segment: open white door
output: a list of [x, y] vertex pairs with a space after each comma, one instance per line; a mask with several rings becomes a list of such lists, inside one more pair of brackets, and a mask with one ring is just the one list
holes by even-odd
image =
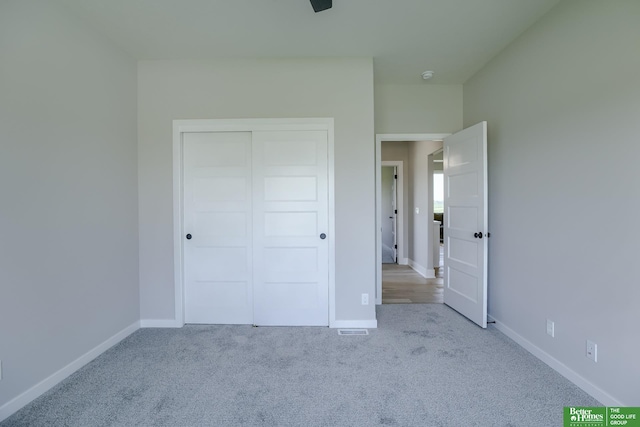
[[488, 239], [487, 190], [487, 129], [486, 122], [481, 122], [444, 139], [444, 233], [445, 245], [444, 268], [444, 303], [451, 307], [482, 327], [487, 328], [487, 271]]
[[393, 250], [392, 256], [395, 263], [397, 263], [397, 172], [398, 174], [397, 167], [394, 167], [393, 170], [392, 193], [391, 202], [392, 200], [392, 252]]

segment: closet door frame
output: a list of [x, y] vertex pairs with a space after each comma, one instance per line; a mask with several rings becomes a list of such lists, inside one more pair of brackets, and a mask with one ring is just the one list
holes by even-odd
[[183, 191], [183, 134], [194, 132], [231, 132], [276, 131], [299, 131], [320, 130], [328, 132], [328, 230], [329, 240], [328, 244], [329, 258], [328, 262], [329, 272], [328, 282], [329, 304], [329, 327], [335, 326], [335, 215], [334, 178], [334, 118], [301, 118], [292, 119], [280, 118], [278, 119], [213, 119], [191, 120], [173, 120], [173, 222], [175, 317], [170, 326], [181, 327], [185, 325], [184, 288], [184, 244]]

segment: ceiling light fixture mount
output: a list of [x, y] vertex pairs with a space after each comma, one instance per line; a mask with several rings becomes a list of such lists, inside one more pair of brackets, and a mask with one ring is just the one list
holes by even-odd
[[434, 71], [424, 71], [421, 75], [424, 80], [428, 80], [434, 77]]

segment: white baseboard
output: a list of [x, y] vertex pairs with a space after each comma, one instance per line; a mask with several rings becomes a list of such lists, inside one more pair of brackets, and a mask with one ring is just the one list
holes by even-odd
[[337, 320], [330, 324], [330, 328], [354, 328], [373, 329], [377, 328], [377, 319], [371, 320]]
[[0, 422], [1, 422], [46, 392], [78, 370], [140, 328], [140, 321], [136, 322], [117, 333], [67, 365], [48, 377], [0, 407]]
[[437, 277], [435, 275], [435, 270], [433, 269], [428, 269], [424, 267], [416, 262], [410, 259], [408, 259], [408, 264], [412, 269], [425, 278], [429, 279]]
[[174, 319], [141, 319], [140, 324], [141, 328], [180, 328], [184, 326], [182, 323]]
[[608, 393], [592, 383], [569, 367], [552, 356], [498, 320], [489, 315], [488, 318], [495, 322], [496, 328], [543, 362], [600, 402], [605, 406], [616, 407], [631, 406], [623, 404], [620, 400], [615, 398]]

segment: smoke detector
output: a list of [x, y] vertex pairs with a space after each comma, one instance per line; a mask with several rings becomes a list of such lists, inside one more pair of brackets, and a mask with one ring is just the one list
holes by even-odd
[[424, 71], [422, 74], [422, 78], [425, 80], [427, 80], [431, 79], [434, 75], [434, 71]]

